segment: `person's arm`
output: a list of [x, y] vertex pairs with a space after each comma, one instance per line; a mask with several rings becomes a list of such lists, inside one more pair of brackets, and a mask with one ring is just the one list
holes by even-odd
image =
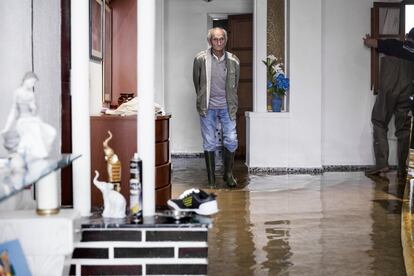
[[236, 76], [235, 83], [237, 90], [238, 88], [239, 81], [240, 75], [240, 62], [238, 58], [236, 56], [236, 58], [238, 61], [236, 68]]
[[382, 53], [389, 56], [394, 56], [400, 58], [405, 58], [403, 57], [402, 44], [403, 42], [399, 40], [395, 39], [376, 39], [372, 38], [367, 34], [363, 39], [365, 47], [366, 46], [372, 48], [376, 48], [378, 52]]
[[394, 39], [387, 39], [383, 40], [379, 40], [378, 43], [378, 51], [381, 53], [391, 56], [400, 57], [398, 58], [403, 58], [402, 43], [401, 41]]
[[196, 93], [198, 94], [200, 83], [200, 63], [197, 58], [195, 58], [193, 64], [193, 81]]

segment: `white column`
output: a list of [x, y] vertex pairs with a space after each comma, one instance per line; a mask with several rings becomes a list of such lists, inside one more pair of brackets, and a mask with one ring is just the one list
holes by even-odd
[[254, 77], [253, 78], [254, 91], [253, 104], [254, 112], [267, 112], [267, 102], [266, 95], [267, 97], [266, 78], [266, 68], [262, 62], [266, 58], [267, 54], [267, 0], [254, 0], [254, 40], [253, 73]]
[[165, 107], [164, 82], [164, 49], [164, 0], [155, 0], [156, 4], [156, 23], [155, 46], [155, 56], [157, 57], [155, 60], [155, 68], [157, 68], [157, 81], [155, 82], [154, 101], [164, 107]]
[[83, 156], [73, 163], [73, 195], [74, 209], [78, 210], [82, 216], [89, 216], [91, 206], [90, 175], [90, 132], [89, 109], [89, 1], [71, 1], [71, 90], [72, 112], [72, 146], [74, 154], [80, 154]]
[[155, 30], [156, 16], [155, 1], [141, 0], [137, 0], [137, 75], [138, 115], [137, 122], [137, 142], [138, 154], [143, 163], [143, 176], [142, 180], [143, 198], [143, 216], [151, 216], [155, 214], [155, 135], [154, 102], [155, 78]]
[[267, 89], [266, 85], [267, 79], [266, 66], [261, 62], [267, 57], [267, 0], [254, 0], [253, 36], [253, 112], [246, 112], [246, 164], [250, 167], [254, 166], [256, 157], [256, 155], [261, 154], [254, 151], [256, 138], [263, 138], [264, 136], [252, 131], [252, 128], [259, 126], [263, 126], [263, 123], [258, 118], [257, 113], [261, 113], [267, 118]]

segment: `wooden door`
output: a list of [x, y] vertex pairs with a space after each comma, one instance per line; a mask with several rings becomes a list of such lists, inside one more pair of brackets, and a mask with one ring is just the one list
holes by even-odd
[[237, 114], [237, 130], [239, 145], [235, 156], [241, 159], [245, 159], [246, 151], [246, 125], [245, 112], [253, 110], [253, 49], [253, 14], [244, 14], [242, 15], [230, 15], [228, 18], [228, 39], [227, 50], [237, 56], [240, 61], [240, 77], [238, 91], [238, 100], [239, 106]]
[[[62, 107], [61, 124], [62, 127], [61, 132], [62, 141], [61, 148], [61, 153], [72, 153], [72, 143], [71, 104], [70, 81], [71, 57], [71, 29], [70, 8], [71, 0], [61, 0], [61, 109]], [[61, 202], [62, 206], [73, 206], [72, 181], [72, 165], [71, 165], [61, 170]]]

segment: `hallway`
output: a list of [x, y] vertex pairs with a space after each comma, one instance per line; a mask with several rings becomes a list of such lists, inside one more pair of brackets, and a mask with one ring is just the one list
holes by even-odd
[[216, 172], [219, 189], [208, 190], [203, 158], [173, 158], [173, 198], [177, 196], [186, 189], [195, 187], [216, 193], [220, 212], [213, 217], [213, 226], [209, 232], [209, 256], [208, 275], [405, 275], [400, 235], [401, 227], [401, 201], [405, 184], [398, 184], [395, 171], [388, 173], [388, 178], [369, 179], [361, 172], [328, 172], [316, 175], [300, 175], [296, 174], [280, 175], [249, 175], [245, 166], [240, 162], [236, 163], [235, 175], [239, 182], [239, 188], [232, 190], [226, 189], [223, 185], [220, 172]]

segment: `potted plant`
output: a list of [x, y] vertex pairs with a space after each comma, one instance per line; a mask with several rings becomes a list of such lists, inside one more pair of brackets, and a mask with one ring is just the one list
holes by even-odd
[[285, 74], [282, 67], [284, 63], [278, 62], [277, 58], [273, 55], [268, 55], [266, 59], [261, 61], [266, 65], [267, 71], [267, 92], [271, 95], [272, 99], [272, 112], [280, 112], [283, 100], [283, 98], [286, 94], [286, 92], [289, 88], [289, 78], [285, 77]]

